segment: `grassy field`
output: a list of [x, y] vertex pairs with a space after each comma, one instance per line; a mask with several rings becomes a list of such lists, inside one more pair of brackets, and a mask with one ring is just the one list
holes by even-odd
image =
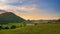
[[[12, 29], [4, 30], [0, 30], [0, 34], [60, 34], [60, 24], [46, 24], [48, 23], [44, 24], [39, 23], [36, 25], [27, 25], [24, 27], [25, 26], [20, 27], [20, 25], [23, 23], [18, 23], [16, 24], [15, 22], [14, 26], [15, 25], [18, 27], [16, 29]], [[9, 25], [3, 25], [5, 26], [9, 26], [10, 28], [10, 26], [14, 24], [7, 24]]]

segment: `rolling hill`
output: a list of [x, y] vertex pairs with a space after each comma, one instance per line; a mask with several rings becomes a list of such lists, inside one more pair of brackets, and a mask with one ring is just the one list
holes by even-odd
[[8, 23], [19, 22], [19, 23], [24, 21], [26, 20], [18, 16], [11, 12], [6, 12], [1, 14], [0, 15], [0, 23]]

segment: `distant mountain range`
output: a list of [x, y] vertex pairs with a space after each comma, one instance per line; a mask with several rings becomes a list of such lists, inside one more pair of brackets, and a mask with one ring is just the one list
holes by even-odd
[[48, 23], [46, 22], [54, 23], [57, 21], [55, 20], [30, 20], [30, 22], [35, 23]]
[[[11, 23], [18, 22], [16, 23], [20, 22], [19, 23], [24, 21], [26, 20], [18, 16], [11, 12], [5, 12], [1, 14], [0, 15], [0, 23]], [[1, 12], [1, 11], [0, 10], [0, 12]]]

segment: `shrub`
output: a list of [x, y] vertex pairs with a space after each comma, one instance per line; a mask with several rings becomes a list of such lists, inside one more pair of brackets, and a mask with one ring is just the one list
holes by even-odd
[[52, 23], [50, 22], [48, 21], [48, 23]]
[[2, 25], [1, 27], [0, 25], [0, 30], [3, 29]]
[[21, 27], [23, 27], [22, 23], [20, 26]]
[[24, 27], [26, 26], [26, 23], [23, 23]]
[[34, 25], [38, 25], [36, 22]]
[[6, 28], [5, 26], [5, 29], [9, 29], [8, 25]]
[[15, 29], [16, 27], [17, 26], [13, 25], [12, 24], [11, 29]]

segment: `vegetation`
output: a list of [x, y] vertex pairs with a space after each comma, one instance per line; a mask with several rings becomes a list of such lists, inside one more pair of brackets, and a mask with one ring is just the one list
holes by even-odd
[[60, 19], [56, 20], [59, 22], [60, 22]]
[[7, 13], [0, 14], [0, 24], [4, 24], [11, 23], [16, 23], [14, 22], [20, 23], [26, 20], [18, 16], [11, 12], [5, 12]]
[[5, 26], [5, 29], [9, 29], [8, 25], [6, 28]]
[[[32, 22], [29, 20], [26, 21], [23, 19], [10, 12], [8, 13], [4, 13], [0, 15], [0, 34], [60, 34], [60, 19], [59, 19], [55, 21], [57, 22], [52, 24], [51, 22], [41, 23], [39, 22], [41, 21], [36, 20], [38, 21], [32, 21]], [[7, 25], [7, 23], [8, 23], [8, 24]]]
[[1, 27], [0, 25], [0, 30], [3, 29], [2, 25]]
[[15, 29], [16, 27], [17, 26], [13, 25], [12, 24], [11, 29]]
[[[46, 24], [40, 23], [34, 23], [33, 22], [34, 26], [30, 25], [31, 26], [27, 25], [29, 26], [26, 25], [25, 27], [23, 23], [16, 23], [15, 25], [11, 24], [9, 25], [8, 23], [5, 28], [10, 28], [11, 29], [3, 30], [5, 29], [0, 30], [0, 34], [60, 34], [60, 24], [56, 24], [44, 23]], [[25, 24], [27, 24], [26, 22]], [[30, 24], [32, 24], [31, 22]], [[10, 26], [11, 25], [13, 26]], [[8, 26], [9, 27], [7, 27], [7, 26]], [[20, 28], [20, 26], [21, 26], [21, 27]]]
[[60, 19], [58, 19], [57, 21], [56, 19], [56, 24], [60, 24]]

